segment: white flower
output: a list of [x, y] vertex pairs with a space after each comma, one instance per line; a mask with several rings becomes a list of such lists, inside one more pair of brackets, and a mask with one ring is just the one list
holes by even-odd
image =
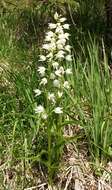
[[62, 92], [58, 91], [58, 97], [61, 98], [63, 94]]
[[56, 43], [57, 45], [57, 49], [58, 47], [59, 46], [65, 46], [66, 40], [65, 38], [60, 38]]
[[51, 42], [52, 37], [48, 36], [46, 36], [45, 39], [45, 41], [49, 42], [50, 40]]
[[62, 41], [63, 39], [66, 40], [67, 39], [68, 41], [70, 34], [68, 33], [63, 33], [59, 34], [58, 38], [60, 38], [58, 39]]
[[69, 33], [65, 33], [64, 36], [66, 39], [69, 39], [70, 34]]
[[63, 85], [65, 87], [63, 88], [69, 89], [70, 87], [68, 81], [65, 81]]
[[54, 93], [48, 93], [48, 100], [53, 101], [51, 102], [55, 103], [55, 97]]
[[67, 55], [65, 59], [67, 60], [65, 61], [72, 61], [72, 56], [71, 55]]
[[42, 48], [46, 50], [49, 50], [50, 48], [50, 44], [43, 44]]
[[54, 37], [51, 38], [51, 43], [56, 43], [56, 38]]
[[54, 87], [58, 87], [59, 89], [60, 85], [60, 81], [56, 79], [53, 81], [53, 83]]
[[60, 77], [61, 75], [61, 73], [59, 69], [55, 71], [55, 74]]
[[59, 44], [58, 42], [57, 47], [59, 50], [64, 48], [63, 47], [63, 46], [60, 42]]
[[45, 57], [52, 59], [53, 57], [53, 53], [51, 52]]
[[65, 48], [66, 51], [70, 52], [71, 50], [71, 46], [70, 45], [66, 45]]
[[59, 34], [63, 33], [63, 29], [61, 25], [58, 25], [55, 31], [57, 33], [61, 33]]
[[52, 37], [54, 36], [54, 33], [52, 31], [48, 31], [50, 32], [47, 32], [47, 36]]
[[50, 46], [49, 44], [50, 48], [50, 49], [55, 50], [56, 48], [56, 43], [55, 42], [51, 42]]
[[53, 80], [55, 79], [55, 74], [53, 73], [50, 74], [50, 79]]
[[55, 29], [56, 28], [56, 24], [52, 23], [49, 23], [49, 28], [51, 29]]
[[42, 92], [38, 89], [35, 89], [34, 92], [35, 92], [35, 96], [39, 96], [41, 93]]
[[42, 116], [42, 119], [46, 120], [48, 116], [46, 113], [42, 113], [41, 118]]
[[38, 61], [45, 61], [46, 59], [47, 58], [43, 55], [40, 55], [40, 60]]
[[61, 26], [61, 23], [59, 22], [57, 22], [57, 26]]
[[66, 69], [65, 73], [69, 75], [73, 73], [72, 72], [71, 68], [67, 68], [69, 69]]
[[40, 83], [41, 86], [42, 84], [45, 85], [47, 84], [47, 79], [45, 78], [43, 78]]
[[39, 68], [38, 66], [38, 71], [41, 76], [44, 76], [45, 74], [45, 69], [46, 71], [45, 67], [41, 66]]
[[52, 65], [54, 69], [57, 69], [59, 65], [59, 63], [57, 62], [53, 62]]
[[54, 19], [57, 20], [58, 20], [59, 16], [57, 12], [54, 14]]
[[60, 76], [64, 74], [64, 68], [62, 66], [57, 70], [56, 69], [55, 74], [60, 77]]
[[62, 74], [64, 74], [64, 68], [61, 66], [59, 69]]
[[56, 107], [54, 110], [55, 113], [58, 114], [62, 114], [63, 112], [61, 107]]
[[35, 113], [43, 113], [44, 111], [44, 107], [41, 105], [37, 106], [35, 109]]
[[67, 18], [63, 17], [59, 19], [61, 23], [62, 22], [65, 22], [67, 20], [65, 19]]
[[58, 35], [59, 40], [65, 39], [65, 35], [66, 34], [62, 33]]
[[69, 29], [69, 24], [64, 24], [63, 27], [65, 29]]
[[45, 41], [51, 41], [55, 34], [51, 31], [50, 31], [48, 32], [47, 33], [45, 39]]
[[64, 58], [64, 56], [65, 52], [61, 50], [56, 54], [56, 57], [60, 59], [60, 58]]

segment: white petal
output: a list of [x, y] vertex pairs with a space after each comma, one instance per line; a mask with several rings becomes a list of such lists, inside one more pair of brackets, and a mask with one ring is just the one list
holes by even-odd
[[62, 114], [63, 112], [61, 107], [56, 107], [54, 110], [55, 113], [58, 114]]
[[65, 73], [69, 75], [73, 73], [72, 72], [71, 68], [67, 68], [69, 69], [66, 69]]
[[61, 74], [60, 70], [56, 70], [55, 73], [56, 75], [60, 77], [61, 75]]
[[53, 62], [52, 65], [54, 69], [57, 69], [59, 65], [59, 63], [57, 62]]
[[72, 61], [72, 59], [71, 55], [67, 55], [65, 59], [67, 60], [65, 61]]
[[56, 28], [56, 24], [52, 23], [49, 23], [49, 28], [51, 29], [55, 29]]
[[63, 17], [61, 19], [60, 17], [60, 22], [65, 22], [67, 20], [65, 19], [67, 18]]
[[42, 119], [46, 120], [48, 116], [46, 113], [42, 113], [41, 118], [42, 116]]
[[63, 29], [62, 26], [58, 26], [55, 31], [57, 33], [61, 33], [59, 34], [63, 33]]
[[51, 42], [50, 47], [50, 49], [55, 50], [56, 48], [56, 43], [55, 42]]
[[57, 46], [59, 45], [60, 47], [60, 45], [64, 46], [66, 42], [66, 40], [63, 36], [63, 38], [58, 38], [60, 39], [56, 42]]
[[70, 34], [69, 33], [65, 33], [64, 35], [65, 39], [69, 39]]
[[58, 91], [58, 97], [61, 98], [63, 94], [62, 92]]
[[48, 53], [46, 57], [52, 59], [53, 57], [53, 53], [51, 51], [49, 54]]
[[70, 52], [71, 50], [71, 46], [70, 45], [66, 45], [65, 48], [66, 51]]
[[60, 85], [60, 81], [56, 79], [53, 81], [53, 83], [54, 87], [58, 87], [59, 89]]
[[45, 61], [46, 59], [47, 58], [43, 55], [40, 55], [40, 60], [38, 61]]
[[43, 113], [44, 111], [44, 107], [41, 105], [37, 106], [34, 110], [35, 110], [35, 113]]
[[58, 58], [64, 58], [64, 56], [65, 52], [61, 50], [56, 54], [57, 59]]
[[42, 48], [46, 50], [49, 50], [50, 49], [50, 45], [48, 44], [43, 44]]
[[64, 24], [63, 27], [65, 29], [69, 29], [69, 24]]
[[65, 81], [63, 86], [65, 87], [63, 88], [69, 89], [70, 87], [68, 81]]
[[34, 92], [35, 92], [35, 96], [37, 96], [41, 95], [41, 91], [39, 89], [35, 89]]
[[43, 78], [40, 83], [41, 86], [42, 84], [45, 85], [47, 84], [47, 79], [45, 78]]
[[39, 68], [38, 66], [38, 71], [41, 76], [44, 76], [45, 74], [45, 69], [46, 71], [45, 67], [41, 66]]
[[57, 47], [59, 50], [64, 49], [63, 45], [61, 44], [57, 44]]
[[58, 13], [56, 12], [54, 15], [54, 19], [57, 20], [59, 17]]
[[59, 69], [62, 74], [64, 74], [64, 68], [61, 66]]
[[55, 103], [55, 97], [54, 93], [48, 93], [48, 100], [53, 101], [51, 102]]
[[51, 31], [50, 31], [46, 33], [48, 35], [46, 36], [53, 37], [54, 35], [55, 34]]

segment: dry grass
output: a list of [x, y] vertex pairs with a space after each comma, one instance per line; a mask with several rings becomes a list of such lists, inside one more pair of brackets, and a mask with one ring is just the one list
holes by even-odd
[[7, 61], [3, 60], [1, 60], [0, 63], [0, 84], [1, 86], [5, 86], [9, 85], [8, 79], [7, 76], [7, 72], [9, 71], [10, 67], [9, 63]]

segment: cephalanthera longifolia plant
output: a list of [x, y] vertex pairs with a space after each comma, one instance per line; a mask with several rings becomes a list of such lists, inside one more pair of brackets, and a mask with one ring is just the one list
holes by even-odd
[[69, 35], [71, 35], [67, 32], [69, 29], [69, 24], [66, 23], [66, 18], [61, 16], [56, 13], [54, 15], [54, 23], [49, 23], [48, 29], [49, 27], [49, 29], [45, 37], [44, 43], [42, 46], [42, 53], [39, 60], [40, 64], [38, 67], [39, 80], [39, 84], [38, 89], [34, 90], [36, 98], [38, 103], [36, 107], [35, 108], [35, 113], [36, 113], [41, 126], [42, 126], [46, 129], [47, 133], [48, 142], [47, 147], [48, 145], [48, 149], [43, 152], [46, 153], [46, 164], [48, 168], [48, 172], [49, 178], [50, 180], [54, 172], [58, 165], [62, 151], [63, 137], [63, 131], [62, 124], [63, 122], [66, 118], [64, 103], [64, 95], [66, 91], [67, 90], [71, 90], [71, 88], [68, 80], [67, 80], [72, 73], [72, 71], [70, 63], [72, 62], [71, 47], [69, 44]]

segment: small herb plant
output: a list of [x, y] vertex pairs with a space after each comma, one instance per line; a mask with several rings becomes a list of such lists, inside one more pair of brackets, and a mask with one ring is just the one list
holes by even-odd
[[46, 162], [48, 169], [49, 180], [51, 181], [51, 179], [55, 170], [56, 169], [57, 169], [61, 154], [62, 154], [63, 136], [63, 129], [62, 124], [64, 120], [66, 117], [64, 104], [64, 100], [63, 96], [66, 91], [67, 90], [71, 90], [71, 88], [68, 80], [67, 80], [72, 73], [71, 62], [72, 62], [71, 47], [69, 44], [69, 38], [70, 34], [68, 32], [69, 28], [69, 24], [66, 23], [66, 18], [61, 16], [56, 13], [54, 15], [54, 19], [55, 23], [49, 23], [49, 30], [46, 34], [45, 38], [44, 43], [42, 46], [42, 53], [40, 56], [40, 61], [39, 59], [40, 64], [38, 67], [39, 80], [39, 84], [38, 89], [34, 90], [36, 98], [38, 103], [36, 107], [35, 108], [35, 114], [37, 114], [38, 121], [39, 120], [41, 120], [40, 125], [44, 125], [47, 131], [48, 145], [48, 149], [44, 151], [47, 155], [47, 160]]

